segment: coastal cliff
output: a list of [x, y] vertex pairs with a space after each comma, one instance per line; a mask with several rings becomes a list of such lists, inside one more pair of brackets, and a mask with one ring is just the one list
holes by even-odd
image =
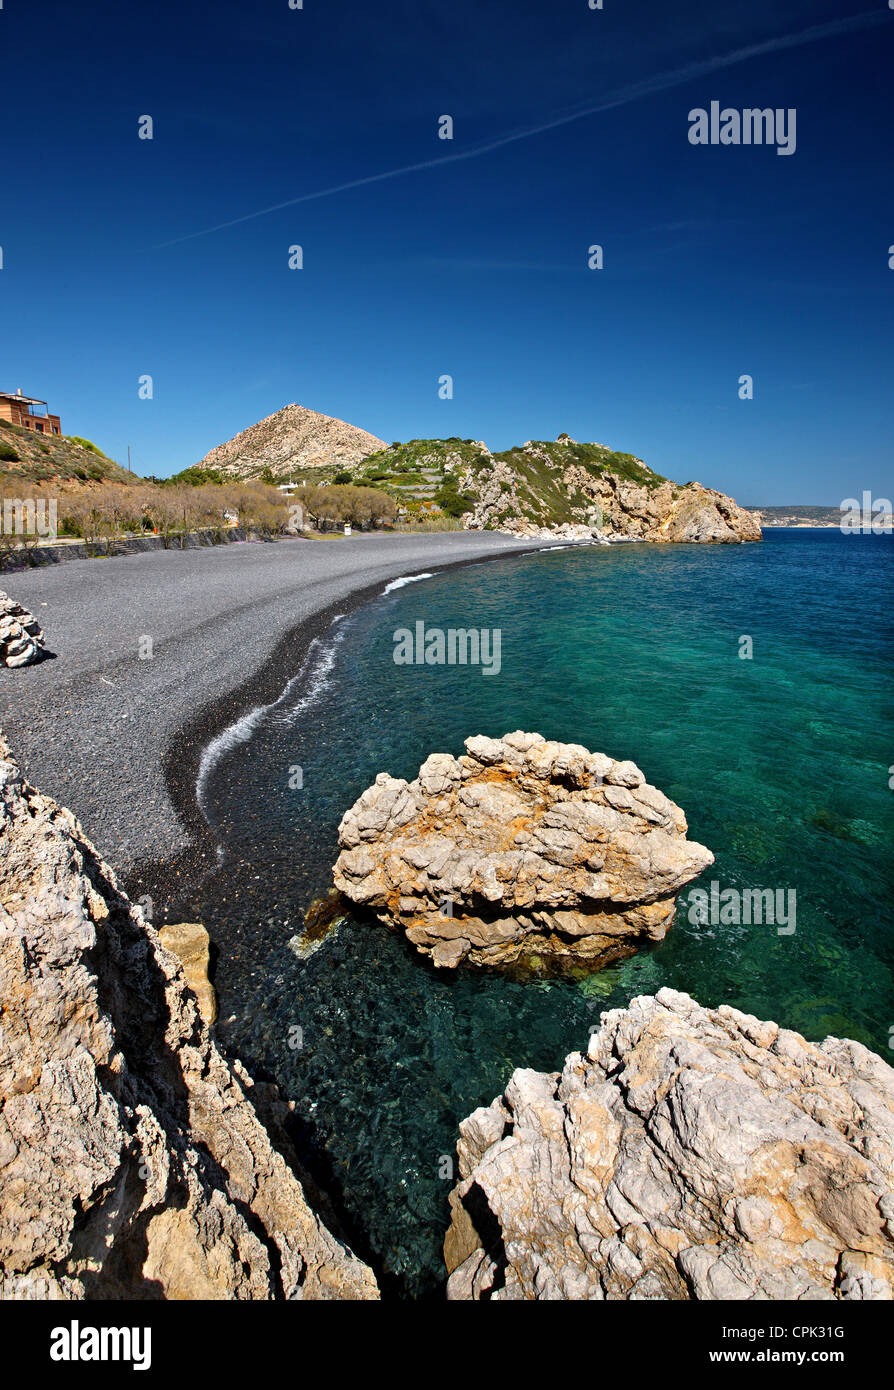
[[[450, 1299], [892, 1299], [894, 1290], [894, 1070], [858, 1042], [829, 1038], [820, 1044], [730, 1008], [708, 1009], [666, 988], [604, 1015], [585, 1052], [570, 1054], [561, 1073], [516, 1070], [501, 1097], [462, 1122], [445, 1255]], [[218, 1051], [202, 1018], [212, 1003], [193, 994], [179, 961], [124, 893], [71, 814], [29, 786], [0, 740], [0, 1287], [13, 1299], [376, 1299], [374, 1275], [327, 1226], [321, 1200], [291, 1157], [274, 1096]], [[633, 766], [554, 744], [551, 772], [578, 781], [587, 757], [617, 800], [629, 793], [679, 827], [680, 811], [637, 778]], [[510, 740], [469, 740], [482, 769], [497, 749], [526, 765], [539, 745], [523, 734]], [[172, 935], [203, 987], [205, 937], [198, 924], [183, 924]], [[420, 777], [451, 780], [442, 757], [425, 765]]]
[[72, 815], [28, 784], [0, 738], [0, 1283], [13, 1298], [374, 1299], [379, 1295], [373, 1273], [334, 1236], [311, 1206], [296, 1169], [272, 1143], [252, 1102], [253, 1085], [241, 1064], [228, 1062], [216, 1047], [179, 962], [124, 893]]
[[860, 1043], [828, 1037], [821, 1045], [728, 1007], [709, 1011], [684, 994], [664, 989], [604, 1015], [586, 1053], [571, 1053], [560, 1074], [517, 1069], [502, 1096], [461, 1123], [458, 1149], [460, 1180], [450, 1197], [452, 1218], [445, 1245], [450, 1300], [759, 1299], [891, 1300], [894, 1292], [894, 1070]]

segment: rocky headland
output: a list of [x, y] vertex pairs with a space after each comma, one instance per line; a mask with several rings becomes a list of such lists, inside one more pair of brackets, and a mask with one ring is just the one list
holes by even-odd
[[[307, 1196], [309, 1188], [283, 1141], [275, 1146], [257, 1111], [271, 1108], [265, 1087], [255, 1087], [242, 1065], [225, 1059], [214, 1042], [179, 961], [127, 897], [72, 815], [26, 782], [4, 742], [0, 744], [0, 1283], [15, 1298], [318, 1299], [374, 1299], [379, 1295], [373, 1274], [328, 1227]], [[180, 934], [194, 957], [201, 955], [203, 941], [194, 931]]]
[[[716, 542], [733, 543], [762, 540], [759, 516], [743, 508], [727, 495], [692, 481], [681, 486], [659, 476], [633, 456], [615, 456], [597, 445], [578, 445], [566, 435], [553, 444], [530, 441], [506, 455], [493, 457], [491, 469], [465, 468], [458, 477], [458, 488], [474, 499], [472, 508], [464, 523], [468, 529], [495, 528], [528, 538], [552, 534], [574, 539], [629, 540], [662, 543]], [[567, 501], [557, 514], [552, 492], [563, 494]]]
[[731, 1008], [705, 1009], [685, 994], [664, 989], [604, 1015], [585, 1053], [571, 1053], [560, 1074], [517, 1069], [502, 1096], [461, 1123], [458, 1150], [460, 1180], [450, 1197], [452, 1218], [445, 1244], [449, 1299], [513, 1300], [694, 1299], [890, 1300], [894, 1295], [894, 1070], [860, 1043], [830, 1037], [820, 1044]]
[[709, 849], [686, 839], [687, 823], [683, 811], [648, 782], [635, 764], [543, 738], [540, 734], [517, 731], [499, 739], [469, 737], [464, 755], [431, 754], [412, 783], [381, 773], [341, 820], [334, 882], [343, 895], [398, 929], [437, 966], [574, 970], [598, 968], [664, 936], [672, 921], [677, 893], [714, 861]]
[[609, 543], [618, 541], [664, 543], [736, 543], [762, 540], [760, 513], [740, 507], [731, 497], [694, 481], [680, 485], [664, 477], [635, 456], [598, 443], [580, 443], [563, 433], [554, 441], [530, 441], [494, 454], [483, 441], [418, 439], [390, 445], [360, 462], [355, 481], [389, 489], [409, 504], [433, 505], [460, 519], [465, 530], [502, 532], [519, 537]]

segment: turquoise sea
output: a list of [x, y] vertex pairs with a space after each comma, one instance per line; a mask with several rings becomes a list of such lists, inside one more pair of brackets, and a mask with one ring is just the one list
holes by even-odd
[[[890, 1059], [894, 1025], [894, 920], [891, 847], [894, 828], [894, 652], [891, 635], [894, 541], [888, 536], [843, 536], [836, 530], [766, 531], [763, 545], [585, 547], [489, 561], [406, 584], [334, 623], [280, 702], [220, 740], [202, 778], [201, 803], [220, 845], [221, 863], [189, 905], [216, 940], [222, 1039], [249, 1064], [277, 1081], [294, 1108], [303, 1155], [340, 1204], [349, 1233], [395, 1291], [414, 1297], [437, 1293], [458, 1120], [500, 1092], [515, 1066], [557, 1070], [568, 1052], [583, 1047], [601, 1011], [668, 984], [711, 1006], [725, 1002], [819, 1039], [830, 1033], [857, 1038]], [[436, 974], [398, 937], [377, 924], [347, 920], [307, 959], [299, 953], [303, 909], [330, 885], [339, 817], [380, 770], [411, 778], [430, 751], [460, 752], [468, 734], [500, 735], [520, 727], [632, 760], [688, 814], [690, 836], [713, 849], [719, 887], [796, 890], [795, 932], [780, 935], [774, 926], [692, 925], [683, 906], [665, 942], [581, 982]], [[429, 627], [501, 630], [501, 671], [490, 678], [473, 666], [395, 666], [394, 633], [421, 620]]]

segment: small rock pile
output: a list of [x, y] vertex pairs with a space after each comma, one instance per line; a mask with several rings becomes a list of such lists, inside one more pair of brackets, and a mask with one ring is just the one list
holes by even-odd
[[9, 668], [25, 666], [38, 660], [44, 646], [43, 632], [33, 615], [12, 599], [4, 592], [0, 590], [0, 659]]

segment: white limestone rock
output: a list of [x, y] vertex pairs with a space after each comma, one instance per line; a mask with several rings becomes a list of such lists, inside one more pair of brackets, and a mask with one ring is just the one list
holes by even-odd
[[458, 1147], [460, 1181], [450, 1195], [452, 1218], [445, 1244], [450, 1299], [892, 1299], [894, 1293], [894, 1069], [858, 1042], [828, 1037], [821, 1045], [726, 1006], [706, 1010], [685, 994], [664, 989], [604, 1015], [586, 1053], [571, 1053], [561, 1074], [516, 1070], [503, 1095], [462, 1122]]

